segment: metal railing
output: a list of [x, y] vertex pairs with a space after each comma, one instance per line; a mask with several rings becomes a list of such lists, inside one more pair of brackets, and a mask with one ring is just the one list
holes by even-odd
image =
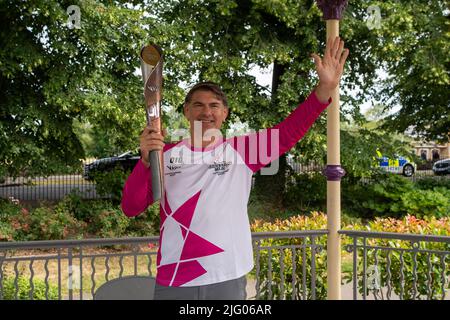
[[78, 299], [82, 300], [86, 298], [91, 299], [95, 291], [101, 284], [114, 278], [130, 275], [152, 275], [154, 271], [153, 259], [157, 253], [155, 247], [158, 242], [158, 237], [144, 237], [140, 238], [104, 239], [41, 241], [19, 242], [8, 242], [0, 243], [0, 299], [44, 299], [69, 300]]
[[69, 194], [75, 192], [83, 199], [91, 199], [106, 198], [97, 194], [94, 182], [86, 180], [81, 175], [73, 174], [67, 174], [65, 175], [56, 175], [45, 177], [30, 177], [6, 178], [4, 182], [0, 186], [0, 197], [5, 199], [10, 198], [17, 199], [21, 201], [59, 201]]
[[[58, 300], [91, 299], [100, 285], [110, 280], [131, 275], [154, 275], [156, 270], [155, 258], [157, 254], [158, 237], [145, 237], [141, 238], [69, 240], [17, 242], [0, 242], [0, 299], [54, 299]], [[322, 254], [325, 230], [316, 231], [299, 231], [279, 233], [252, 233], [255, 255], [255, 283], [256, 299], [277, 299], [285, 298], [284, 292], [288, 281], [293, 287], [291, 298], [316, 299], [316, 271], [317, 257]], [[277, 267], [272, 263], [272, 259], [280, 254], [282, 258]], [[287, 259], [288, 250], [291, 254], [291, 259]], [[299, 273], [295, 270], [304, 271]]]
[[326, 272], [326, 268], [324, 263], [326, 254], [325, 249], [327, 230], [307, 230], [303, 231], [269, 232], [257, 233], [253, 233], [255, 260], [255, 268], [254, 272], [256, 280], [256, 299], [267, 299], [271, 300], [278, 299], [307, 300], [323, 299], [325, 296], [324, 283], [317, 281], [317, 275]]
[[[157, 253], [158, 237], [73, 240], [17, 242], [0, 242], [0, 299], [54, 299], [58, 300], [91, 299], [100, 285], [110, 280], [131, 275], [154, 275], [156, 270], [155, 260]], [[338, 232], [343, 236], [343, 246], [351, 260], [351, 271], [344, 274], [344, 281], [351, 287], [353, 299], [400, 299], [450, 299], [449, 289], [450, 275], [450, 237], [439, 236], [342, 230]], [[326, 299], [326, 240], [327, 230], [252, 233], [255, 261], [255, 267], [250, 275], [254, 292], [248, 296], [255, 299], [298, 299], [303, 300]]]
[[339, 233], [351, 238], [351, 244], [345, 245], [345, 249], [352, 254], [352, 265], [351, 280], [354, 300], [363, 299], [387, 300], [396, 299], [400, 300], [433, 299], [450, 299], [449, 285], [450, 279], [450, 237], [444, 236], [409, 234], [341, 230]]

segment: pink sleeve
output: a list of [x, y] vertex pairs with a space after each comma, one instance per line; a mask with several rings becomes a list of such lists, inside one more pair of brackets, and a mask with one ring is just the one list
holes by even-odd
[[151, 187], [151, 174], [150, 169], [145, 167], [145, 166], [140, 159], [129, 176], [124, 186], [122, 196], [121, 206], [122, 210], [126, 216], [131, 217], [136, 216], [143, 212], [147, 207], [153, 203], [153, 197]]
[[271, 128], [262, 130], [253, 134], [237, 137], [230, 139], [230, 143], [237, 151], [245, 161], [248, 166], [254, 173], [278, 158], [293, 147], [306, 133], [322, 112], [331, 103], [331, 99], [326, 103], [321, 103], [313, 91], [303, 103], [302, 103], [282, 122]]

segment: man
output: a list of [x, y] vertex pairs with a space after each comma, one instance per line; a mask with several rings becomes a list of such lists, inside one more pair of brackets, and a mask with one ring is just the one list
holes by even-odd
[[247, 211], [247, 205], [250, 192], [252, 175], [290, 149], [301, 139], [320, 114], [330, 104], [332, 91], [337, 87], [349, 52], [344, 46], [344, 42], [337, 38], [328, 41], [323, 58], [313, 54], [320, 83], [306, 100], [295, 109], [284, 121], [272, 128], [248, 135], [226, 139], [222, 138], [219, 131], [228, 114], [228, 103], [225, 95], [217, 85], [209, 82], [197, 84], [187, 94], [184, 105], [184, 113], [190, 123], [190, 138], [174, 144], [164, 144], [162, 135], [146, 127], [140, 137], [141, 159], [128, 178], [123, 190], [122, 209], [127, 216], [135, 216], [141, 213], [153, 202], [151, 186], [148, 154], [150, 150], [163, 150], [165, 174], [164, 181], [164, 195], [160, 205], [160, 243], [157, 259], [157, 269], [155, 299], [246, 299], [246, 274], [253, 269], [253, 257], [251, 235]]

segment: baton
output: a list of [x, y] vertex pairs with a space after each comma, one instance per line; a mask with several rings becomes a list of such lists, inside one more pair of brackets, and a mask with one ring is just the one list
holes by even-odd
[[[141, 68], [144, 85], [144, 91], [146, 114], [147, 122], [148, 126], [162, 133], [161, 120], [162, 83], [162, 74], [163, 56], [161, 48], [155, 44], [151, 44], [146, 46], [142, 47], [140, 54]], [[154, 201], [161, 199], [163, 190], [163, 151], [154, 150], [149, 152], [149, 159], [151, 172], [153, 197]]]

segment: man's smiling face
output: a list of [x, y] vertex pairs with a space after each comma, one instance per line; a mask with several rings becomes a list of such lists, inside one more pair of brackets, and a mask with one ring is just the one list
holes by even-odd
[[184, 114], [190, 123], [191, 133], [193, 129], [195, 121], [201, 122], [202, 132], [202, 137], [208, 129], [213, 129], [220, 130], [223, 122], [228, 115], [228, 108], [224, 105], [222, 100], [214, 93], [208, 90], [196, 90], [193, 94], [189, 102], [185, 103], [184, 108]]

